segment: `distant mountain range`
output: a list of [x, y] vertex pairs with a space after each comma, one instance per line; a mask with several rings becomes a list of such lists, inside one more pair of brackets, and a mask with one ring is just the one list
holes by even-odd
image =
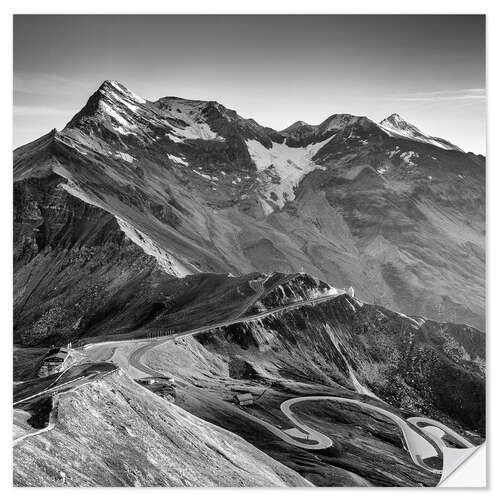
[[[215, 102], [196, 101], [167, 96], [153, 103], [138, 96], [119, 83], [106, 80], [61, 132], [54, 131], [14, 151], [15, 233], [15, 268], [22, 282], [15, 306], [22, 304], [33, 284], [27, 270], [68, 244], [63, 237], [82, 213], [64, 214], [65, 199], [101, 214], [100, 221], [106, 220], [155, 259], [164, 271], [177, 277], [200, 272], [242, 274], [254, 271], [290, 273], [303, 270], [341, 288], [352, 285], [360, 298], [410, 314], [484, 327], [485, 157], [464, 152], [446, 140], [426, 135], [394, 113], [378, 124], [368, 118], [336, 113], [316, 127], [299, 121], [280, 132], [260, 125]], [[96, 238], [90, 231], [74, 238]]]

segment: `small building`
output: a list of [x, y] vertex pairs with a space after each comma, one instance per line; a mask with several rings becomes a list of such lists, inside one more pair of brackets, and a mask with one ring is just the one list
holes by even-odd
[[64, 362], [65, 361], [65, 357], [57, 356], [52, 356], [44, 359], [43, 363], [56, 364], [60, 364]]
[[140, 385], [147, 386], [147, 389], [161, 397], [173, 402], [175, 401], [176, 397], [176, 384], [175, 379], [171, 378], [158, 376], [159, 377], [148, 377], [136, 380]]
[[160, 376], [154, 377], [147, 377], [140, 379], [137, 380], [140, 384], [145, 385], [163, 384], [164, 385], [175, 385], [175, 379], [173, 378], [164, 377]]
[[48, 352], [46, 357], [43, 359], [42, 364], [38, 372], [38, 377], [45, 377], [57, 373], [62, 372], [66, 367], [69, 354], [69, 350], [65, 348], [51, 348]]
[[237, 404], [241, 406], [253, 405], [254, 401], [253, 396], [251, 393], [243, 393], [241, 394], [236, 394], [234, 399]]

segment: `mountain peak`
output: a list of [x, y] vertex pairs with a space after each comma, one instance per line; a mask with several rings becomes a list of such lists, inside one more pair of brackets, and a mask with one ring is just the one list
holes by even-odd
[[417, 127], [412, 124], [408, 122], [397, 113], [394, 113], [389, 116], [380, 122], [380, 125], [386, 126], [396, 130], [402, 131], [406, 131], [406, 132], [410, 131], [414, 133], [423, 134]]
[[288, 127], [282, 130], [281, 132], [284, 133], [290, 133], [295, 131], [303, 127], [308, 127], [312, 128], [313, 127], [309, 124], [301, 120], [298, 120]]
[[368, 123], [374, 123], [365, 116], [359, 116], [343, 113], [339, 114], [334, 114], [330, 116], [325, 120], [318, 126], [319, 132], [322, 134], [329, 132], [335, 132], [345, 128], [352, 125], [357, 124], [364, 126]]
[[462, 151], [457, 146], [441, 138], [427, 135], [414, 125], [408, 122], [396, 113], [394, 113], [389, 116], [380, 122], [379, 126], [391, 137], [399, 137], [433, 145], [446, 150], [453, 150]]
[[97, 92], [107, 96], [116, 97], [116, 92], [120, 97], [125, 97], [140, 104], [146, 103], [146, 100], [136, 94], [127, 88], [126, 86], [115, 80], [105, 80], [99, 88]]
[[384, 120], [382, 121], [397, 122], [407, 122], [397, 113], [393, 113]]
[[132, 133], [137, 127], [136, 121], [143, 115], [148, 113], [147, 107], [143, 106], [147, 101], [130, 90], [122, 84], [115, 80], [105, 80], [99, 87], [90, 97], [86, 104], [70, 121], [65, 128], [69, 128], [90, 127], [95, 126], [99, 129], [103, 124], [107, 128], [121, 135], [126, 135]]

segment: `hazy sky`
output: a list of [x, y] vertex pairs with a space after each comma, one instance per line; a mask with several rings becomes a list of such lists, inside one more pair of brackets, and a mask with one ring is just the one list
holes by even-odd
[[36, 138], [53, 128], [62, 128], [106, 78], [116, 80], [150, 101], [168, 95], [197, 99], [216, 100], [242, 115], [279, 130], [300, 119], [315, 125], [334, 113], [365, 115], [377, 122], [395, 111], [426, 132], [452, 141], [467, 151], [485, 154], [485, 24], [483, 16], [73, 16], [14, 16], [14, 144], [18, 146]]

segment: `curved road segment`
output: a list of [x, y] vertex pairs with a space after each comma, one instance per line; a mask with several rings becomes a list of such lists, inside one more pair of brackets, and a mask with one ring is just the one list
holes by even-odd
[[[299, 431], [299, 436], [304, 435], [303, 439], [299, 440], [275, 426], [232, 405], [233, 410], [236, 409], [247, 418], [258, 423], [283, 440], [298, 447], [306, 449], [323, 449], [332, 446], [332, 442], [330, 438], [306, 425], [295, 417], [291, 409], [292, 405], [302, 402], [308, 402], [328, 400], [352, 404], [378, 412], [393, 421], [400, 428], [406, 443], [407, 449], [414, 463], [436, 474], [441, 474], [441, 471], [428, 466], [422, 461], [427, 458], [441, 455], [441, 451], [432, 440], [427, 439], [414, 430], [405, 420], [389, 411], [374, 405], [353, 399], [331, 396], [306, 396], [287, 400], [281, 404], [280, 409]], [[165, 375], [152, 369], [142, 363], [142, 358], [145, 353], [159, 344], [169, 341], [163, 340], [144, 345], [132, 352], [129, 358], [130, 365], [143, 372], [155, 376], [163, 376]], [[310, 440], [314, 443], [306, 442]]]
[[[256, 422], [286, 442], [304, 449], [322, 449], [330, 447], [333, 443], [330, 438], [308, 426], [296, 418], [291, 409], [293, 405], [303, 402], [311, 403], [315, 401], [328, 400], [351, 404], [380, 413], [394, 422], [400, 429], [403, 435], [408, 452], [415, 464], [435, 474], [441, 474], [441, 472], [425, 464], [424, 459], [442, 455], [443, 447], [436, 436], [430, 435], [416, 425], [419, 422], [427, 423], [444, 431], [466, 447], [473, 447], [473, 445], [445, 425], [424, 417], [413, 417], [407, 421], [392, 412], [374, 405], [358, 400], [333, 396], [306, 396], [289, 399], [281, 404], [280, 409], [295, 426], [287, 432], [229, 403], [222, 402], [246, 418]], [[214, 329], [245, 321], [254, 321], [276, 313], [294, 309], [307, 305], [312, 305], [333, 299], [337, 295], [328, 295], [321, 297], [297, 302], [245, 317], [240, 316], [250, 304], [246, 303], [246, 308], [238, 311], [239, 315], [223, 322], [193, 329], [144, 343], [145, 339], [139, 339], [116, 341], [108, 341], [84, 346], [83, 349], [100, 351], [106, 344], [110, 347], [133, 343], [141, 343], [139, 347], [130, 353], [128, 360], [128, 368], [132, 367], [147, 375], [164, 376], [164, 374], [151, 369], [142, 363], [142, 358], [147, 351], [159, 345], [176, 339], [201, 333]], [[372, 397], [377, 397], [360, 385], [351, 370], [351, 378], [357, 391]], [[255, 292], [253, 303], [263, 292], [263, 283], [257, 280], [251, 284]], [[416, 431], [413, 427], [419, 429], [423, 434]], [[187, 385], [185, 381], [180, 382]]]
[[358, 400], [347, 398], [331, 396], [304, 396], [290, 399], [282, 403], [280, 407], [281, 411], [298, 427], [304, 428], [305, 427], [293, 414], [291, 410], [291, 406], [298, 403], [303, 402], [321, 401], [328, 400], [357, 405], [357, 406], [375, 411], [383, 415], [393, 421], [401, 430], [406, 443], [407, 449], [414, 463], [436, 474], [441, 474], [441, 471], [428, 466], [423, 461], [424, 459], [440, 455], [440, 450], [436, 449], [435, 445], [412, 429], [404, 419], [389, 411], [379, 407]]

